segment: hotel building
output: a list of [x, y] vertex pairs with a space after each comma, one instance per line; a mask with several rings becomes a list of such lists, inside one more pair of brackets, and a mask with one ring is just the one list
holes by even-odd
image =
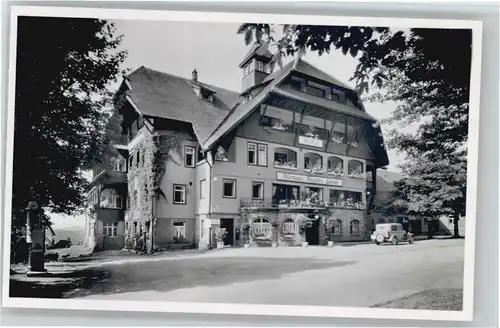
[[[195, 69], [190, 80], [142, 67], [126, 76], [117, 94], [117, 107], [123, 118], [122, 129], [129, 139], [126, 146], [128, 195], [124, 217], [124, 245], [131, 248], [138, 235], [144, 236], [149, 250], [176, 242], [195, 243], [200, 249], [216, 245], [215, 234], [218, 228], [227, 228], [226, 245], [239, 246], [249, 242], [252, 246], [268, 246], [273, 241], [281, 245], [298, 245], [306, 240], [310, 245], [321, 244], [326, 240], [341, 241], [366, 239], [373, 227], [369, 212], [376, 190], [376, 170], [389, 164], [380, 128], [375, 118], [367, 113], [357, 93], [348, 86], [299, 58], [280, 68], [273, 61], [266, 44], [255, 44], [241, 63], [242, 89], [239, 93], [203, 83]], [[310, 221], [307, 230], [301, 224], [306, 221]]]

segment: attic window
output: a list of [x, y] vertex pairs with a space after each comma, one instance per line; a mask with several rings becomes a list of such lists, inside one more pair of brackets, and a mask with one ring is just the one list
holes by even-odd
[[212, 102], [213, 102], [214, 98], [212, 93], [206, 90], [201, 90], [200, 95], [200, 96], [203, 101]]

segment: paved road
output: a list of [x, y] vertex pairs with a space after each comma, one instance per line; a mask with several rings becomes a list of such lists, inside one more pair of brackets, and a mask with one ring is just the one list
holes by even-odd
[[227, 249], [204, 254], [172, 258], [162, 258], [120, 261], [101, 265], [93, 268], [97, 276], [87, 286], [67, 295], [67, 297], [82, 297], [94, 299], [116, 299], [160, 301], [244, 303], [298, 305], [319, 305], [369, 307], [426, 290], [441, 288], [461, 289], [463, 282], [463, 260], [464, 240], [432, 240], [409, 244], [378, 246], [372, 244], [351, 246], [295, 248]]

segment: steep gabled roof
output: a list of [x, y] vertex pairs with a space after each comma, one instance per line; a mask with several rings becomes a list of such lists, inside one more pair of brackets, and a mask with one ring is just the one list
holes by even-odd
[[[129, 91], [129, 95], [133, 103], [143, 115], [169, 119], [192, 123], [193, 127], [201, 143], [211, 134], [214, 126], [218, 126], [223, 119], [237, 103], [238, 97], [238, 93], [236, 92], [173, 75], [151, 69], [142, 66], [127, 76], [128, 85], [133, 89]], [[200, 87], [215, 91], [213, 103], [201, 100], [194, 91], [192, 84], [196, 84]]]
[[303, 60], [300, 60], [295, 70], [301, 73], [329, 83], [335, 85], [342, 87], [349, 90], [353, 91], [353, 88], [342, 82], [334, 77], [331, 76], [319, 69], [314, 66]]
[[[221, 123], [203, 145], [204, 150], [210, 148], [220, 138], [226, 134], [251, 114], [256, 107], [266, 100], [270, 93], [276, 93], [299, 100], [318, 103], [318, 106], [329, 108], [336, 105], [335, 109], [347, 114], [366, 119], [370, 121], [376, 121], [376, 119], [364, 111], [340, 104], [335, 104], [328, 100], [296, 92], [285, 91], [277, 86], [287, 78], [294, 69], [294, 60], [285, 65], [282, 69], [276, 71], [272, 74], [265, 78], [261, 84], [268, 84], [261, 92], [248, 102], [239, 106], [236, 110], [232, 111]], [[328, 83], [338, 85], [352, 91], [350, 87], [345, 85], [341, 82], [323, 72], [301, 59], [297, 59], [298, 61], [295, 70], [301, 73], [313, 76]]]

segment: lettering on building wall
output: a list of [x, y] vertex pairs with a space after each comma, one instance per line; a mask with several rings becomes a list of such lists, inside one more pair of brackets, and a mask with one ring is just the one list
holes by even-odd
[[283, 172], [277, 172], [277, 180], [289, 181], [316, 184], [329, 185], [342, 187], [342, 179], [335, 179], [322, 177], [310, 176], [298, 174]]
[[310, 146], [315, 147], [323, 148], [324, 146], [324, 140], [316, 138], [303, 136], [299, 136], [298, 143], [301, 144]]

